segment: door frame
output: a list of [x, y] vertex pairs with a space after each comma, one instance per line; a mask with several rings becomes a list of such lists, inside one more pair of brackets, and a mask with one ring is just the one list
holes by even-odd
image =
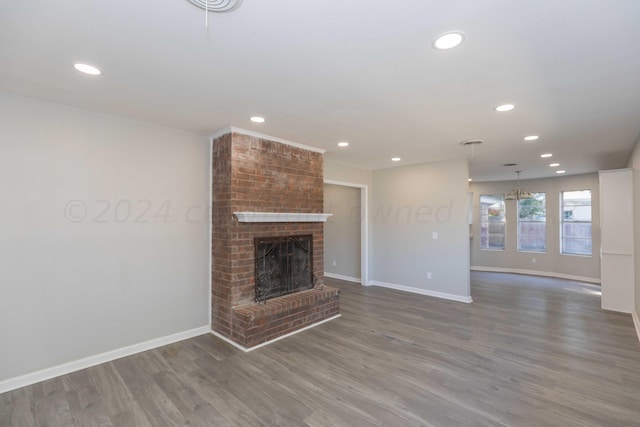
[[325, 179], [323, 184], [335, 185], [356, 188], [360, 189], [361, 213], [360, 211], [361, 221], [361, 267], [360, 282], [362, 286], [369, 286], [370, 284], [369, 280], [368, 257], [369, 226], [368, 221], [369, 216], [368, 195], [368, 187], [367, 185], [329, 179]]

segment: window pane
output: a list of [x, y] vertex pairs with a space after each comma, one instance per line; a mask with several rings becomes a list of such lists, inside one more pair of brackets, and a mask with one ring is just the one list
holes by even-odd
[[518, 241], [519, 245], [518, 249], [522, 251], [537, 251], [542, 252], [546, 251], [546, 230], [545, 223], [522, 222], [519, 224], [518, 235]]
[[518, 201], [518, 250], [523, 251], [546, 252], [546, 193], [534, 193], [532, 198]]
[[546, 197], [545, 193], [533, 193], [533, 198], [518, 201], [519, 217], [520, 221], [545, 221], [546, 213]]
[[480, 195], [481, 210], [480, 233], [480, 245], [481, 249], [487, 249], [504, 250], [505, 246], [505, 205], [502, 195]]
[[563, 237], [570, 238], [584, 238], [591, 239], [592, 233], [592, 223], [578, 223], [564, 222], [563, 225]]
[[562, 193], [563, 215], [563, 221], [579, 221], [590, 222], [592, 221], [591, 212], [591, 190], [586, 190], [584, 191], [571, 191]]
[[573, 191], [563, 192], [561, 197], [562, 207], [561, 222], [562, 220], [561, 234], [561, 248], [563, 254], [588, 255], [592, 255], [592, 217], [591, 194], [591, 190], [584, 190], [582, 191]]
[[584, 255], [592, 255], [592, 239], [563, 238], [562, 241], [563, 253], [567, 254]]

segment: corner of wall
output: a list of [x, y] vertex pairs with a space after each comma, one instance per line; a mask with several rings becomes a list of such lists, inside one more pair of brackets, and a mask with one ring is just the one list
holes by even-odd
[[632, 311], [632, 316], [636, 332], [638, 336], [639, 342], [640, 340], [640, 318], [638, 314], [637, 310], [633, 312]]
[[[634, 223], [638, 224], [640, 220], [640, 196], [638, 192], [640, 189], [640, 135], [635, 143], [633, 150], [628, 160], [627, 167], [632, 168], [633, 180], [633, 195]], [[640, 341], [640, 320], [639, 316], [640, 312], [640, 227], [636, 227], [634, 231], [634, 263], [635, 299], [634, 310], [632, 314], [636, 331]]]

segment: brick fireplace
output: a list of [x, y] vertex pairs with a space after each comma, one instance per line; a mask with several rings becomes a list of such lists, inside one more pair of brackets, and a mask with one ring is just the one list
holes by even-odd
[[[323, 156], [322, 151], [244, 133], [234, 128], [213, 139], [212, 152], [213, 169], [212, 178], [212, 328], [214, 332], [247, 349], [339, 315], [339, 291], [323, 284], [323, 214]], [[255, 278], [256, 258], [256, 239], [294, 237], [310, 236], [311, 258], [309, 265], [312, 288], [269, 299], [264, 302], [256, 302]]]

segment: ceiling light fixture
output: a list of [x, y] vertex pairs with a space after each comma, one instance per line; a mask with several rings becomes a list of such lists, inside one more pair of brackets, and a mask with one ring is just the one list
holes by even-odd
[[348, 147], [349, 145], [349, 143], [347, 142], [339, 142], [337, 145], [340, 147]]
[[255, 123], [263, 123], [265, 122], [265, 118], [258, 116], [254, 116], [250, 118], [251, 121]]
[[556, 167], [560, 166], [560, 163], [553, 163], [549, 164], [549, 167]]
[[559, 170], [555, 172], [557, 173], [555, 174], [563, 174], [567, 172], [564, 170]]
[[474, 180], [472, 178], [468, 178], [468, 182], [472, 182]]
[[521, 171], [517, 170], [519, 171], [515, 171], [517, 175], [517, 188], [512, 190], [505, 195], [505, 200], [517, 200], [530, 199], [534, 197], [532, 193], [522, 190], [520, 186], [520, 175]]
[[93, 75], [100, 75], [101, 71], [97, 68], [91, 65], [86, 64], [82, 63], [76, 63], [75, 62], [74, 67], [76, 70], [86, 74]]
[[243, 0], [187, 0], [196, 6], [209, 12], [224, 12], [232, 10], [240, 6]]
[[463, 33], [459, 32], [450, 32], [443, 34], [438, 37], [433, 44], [434, 48], [441, 50], [445, 50], [453, 48], [461, 44], [465, 37]]
[[208, 27], [208, 16], [209, 12], [226, 12], [231, 11], [237, 8], [242, 4], [242, 0], [188, 0], [189, 2], [205, 11], [205, 26]]
[[549, 158], [553, 156], [553, 154], [549, 153], [544, 153], [546, 154], [541, 154], [540, 157], [543, 158]]
[[529, 141], [527, 142], [535, 141], [539, 139], [539, 136], [535, 135], [530, 135], [525, 137], [524, 136], [524, 141]]
[[469, 140], [465, 140], [460, 142], [460, 145], [464, 147], [471, 147], [471, 151], [470, 156], [472, 160], [474, 156], [474, 148], [475, 146], [483, 143], [484, 142], [483, 140], [475, 139], [471, 139]]
[[398, 162], [402, 159], [399, 157], [394, 157], [390, 159], [394, 162]]
[[500, 112], [505, 112], [513, 110], [516, 107], [515, 104], [503, 104], [496, 107], [495, 106], [495, 111]]

